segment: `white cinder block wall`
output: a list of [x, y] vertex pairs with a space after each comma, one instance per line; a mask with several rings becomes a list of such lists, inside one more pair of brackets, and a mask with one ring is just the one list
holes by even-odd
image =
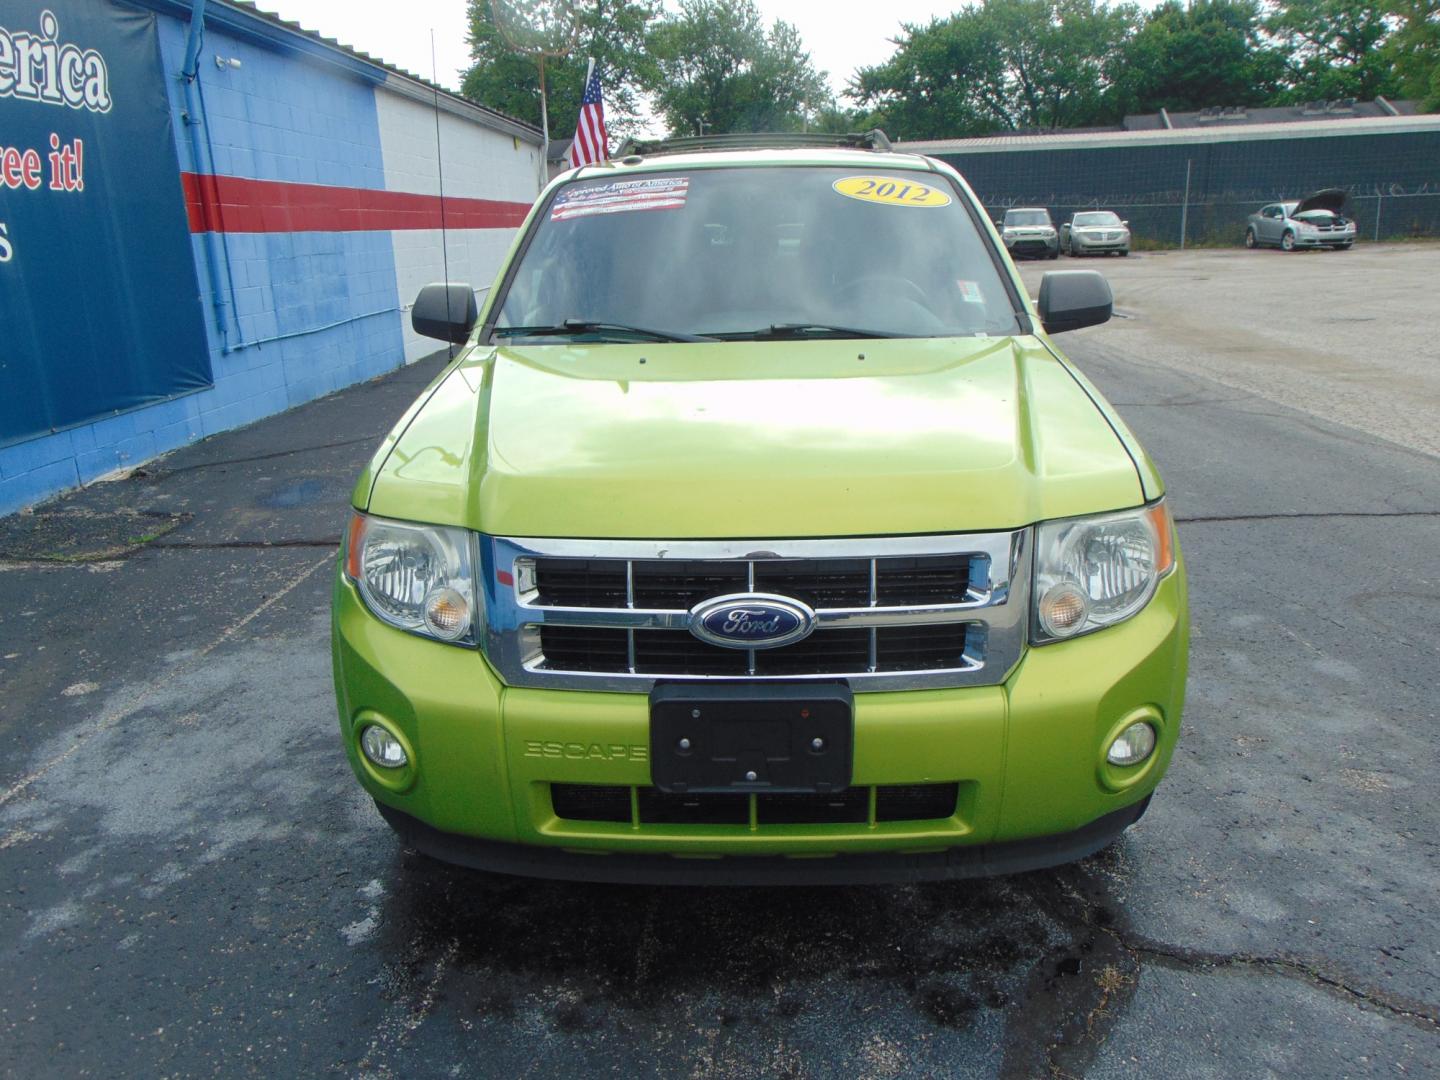
[[[538, 193], [539, 148], [511, 136], [482, 127], [440, 111], [437, 149], [436, 109], [380, 87], [375, 93], [386, 189], [430, 196], [441, 195], [441, 170], [448, 217], [466, 222], [486, 208], [473, 200], [531, 203]], [[406, 312], [404, 327], [406, 362], [434, 352], [437, 342], [415, 335], [409, 324], [408, 311], [422, 285], [445, 280], [447, 260], [450, 281], [467, 281], [478, 290], [490, 285], [515, 235], [517, 227], [456, 227], [447, 219], [443, 247], [440, 229], [393, 230], [398, 305]]]

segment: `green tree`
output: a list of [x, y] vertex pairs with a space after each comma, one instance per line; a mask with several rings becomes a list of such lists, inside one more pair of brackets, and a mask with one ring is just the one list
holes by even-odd
[[1155, 112], [1159, 110], [1186, 111], [1222, 105], [1263, 105], [1278, 92], [1284, 75], [1284, 64], [1279, 54], [1267, 48], [1262, 36], [1261, 14], [1256, 0], [1201, 0], [1184, 6], [1177, 0], [1169, 0], [1148, 14], [1142, 26], [1116, 54], [1112, 62], [1112, 101], [1116, 114]]
[[806, 126], [808, 131], [830, 134], [864, 133], [883, 125], [883, 117], [872, 111], [846, 107], [837, 102], [833, 102], [823, 107], [810, 117]]
[[998, 130], [1053, 129], [1099, 123], [1112, 119], [1108, 93], [1112, 57], [1133, 32], [1139, 16], [1133, 4], [1109, 7], [1098, 0], [984, 0], [945, 18], [935, 18], [927, 25], [905, 24], [894, 55], [886, 63], [858, 71], [846, 95], [883, 113], [887, 127], [910, 139], [978, 134]]
[[[594, 56], [603, 84], [607, 126], [613, 137], [635, 133], [642, 121], [643, 103], [640, 90], [653, 79], [653, 70], [645, 48], [646, 35], [660, 11], [660, 0], [577, 0], [575, 5], [582, 29], [574, 52], [570, 56], [546, 59], [546, 80], [551, 138], [564, 139], [574, 134], [588, 59]], [[473, 63], [463, 79], [461, 93], [477, 102], [538, 126], [541, 115], [538, 69], [534, 58], [513, 53], [494, 25], [489, 0], [469, 0], [469, 41]]]
[[1405, 97], [1419, 100], [1422, 109], [1429, 112], [1440, 111], [1440, 0], [1398, 0], [1395, 6], [1398, 27], [1385, 46], [1399, 81], [1399, 92]]
[[823, 73], [816, 71], [794, 27], [778, 19], [767, 31], [752, 0], [681, 0], [678, 12], [658, 22], [648, 36], [648, 47], [655, 66], [650, 84], [655, 107], [673, 135], [690, 135], [700, 131], [721, 133], [799, 129], [833, 101]]
[[1279, 99], [1285, 101], [1328, 100], [1347, 98], [1369, 100], [1380, 94], [1396, 94], [1401, 86], [1390, 51], [1383, 48], [1398, 22], [1390, 11], [1394, 4], [1379, 4], [1365, 0], [1279, 0], [1264, 25], [1286, 57], [1290, 87]]

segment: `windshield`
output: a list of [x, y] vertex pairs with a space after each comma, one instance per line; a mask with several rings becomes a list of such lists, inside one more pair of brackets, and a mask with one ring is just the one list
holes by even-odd
[[1006, 213], [1004, 219], [1004, 227], [1031, 226], [1047, 226], [1051, 224], [1047, 210], [1011, 210]]
[[493, 337], [508, 341], [616, 340], [806, 336], [946, 336], [1019, 333], [1015, 313], [991, 253], [960, 201], [960, 193], [942, 176], [906, 171], [784, 166], [690, 170], [581, 181], [561, 187], [541, 218], [501, 300]]
[[1073, 219], [1073, 226], [1119, 226], [1121, 221], [1116, 213], [1108, 212], [1077, 213]]

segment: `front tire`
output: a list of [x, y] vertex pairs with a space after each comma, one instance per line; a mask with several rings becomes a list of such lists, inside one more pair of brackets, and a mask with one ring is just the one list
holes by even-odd
[[1128, 257], [1130, 253], [1129, 249], [1121, 249], [1118, 253], [1120, 257]]
[[1353, 242], [1337, 245], [1337, 250], [1345, 251], [1350, 249], [1353, 245]]
[[1258, 240], [1254, 228], [1247, 228], [1244, 239], [1244, 246], [1248, 249], [1253, 250], [1258, 247]]
[[1048, 254], [1048, 258], [1052, 260], [1058, 259], [1060, 253], [1058, 243], [1056, 249]]
[[1291, 252], [1295, 251], [1295, 235], [1291, 230], [1287, 230], [1282, 234], [1281, 247], [1284, 251]]

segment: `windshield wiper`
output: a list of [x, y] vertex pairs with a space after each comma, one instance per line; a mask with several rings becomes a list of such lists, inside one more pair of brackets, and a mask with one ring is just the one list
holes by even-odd
[[662, 342], [701, 342], [718, 340], [712, 337], [664, 331], [611, 322], [576, 319], [566, 319], [560, 324], [544, 326], [517, 326], [496, 327], [493, 332], [497, 336], [509, 337], [532, 336], [566, 336], [586, 334], [621, 334]]
[[827, 335], [848, 338], [895, 338], [913, 336], [895, 332], [815, 323], [777, 323], [762, 329], [717, 335], [728, 340], [749, 338], [758, 340]]

